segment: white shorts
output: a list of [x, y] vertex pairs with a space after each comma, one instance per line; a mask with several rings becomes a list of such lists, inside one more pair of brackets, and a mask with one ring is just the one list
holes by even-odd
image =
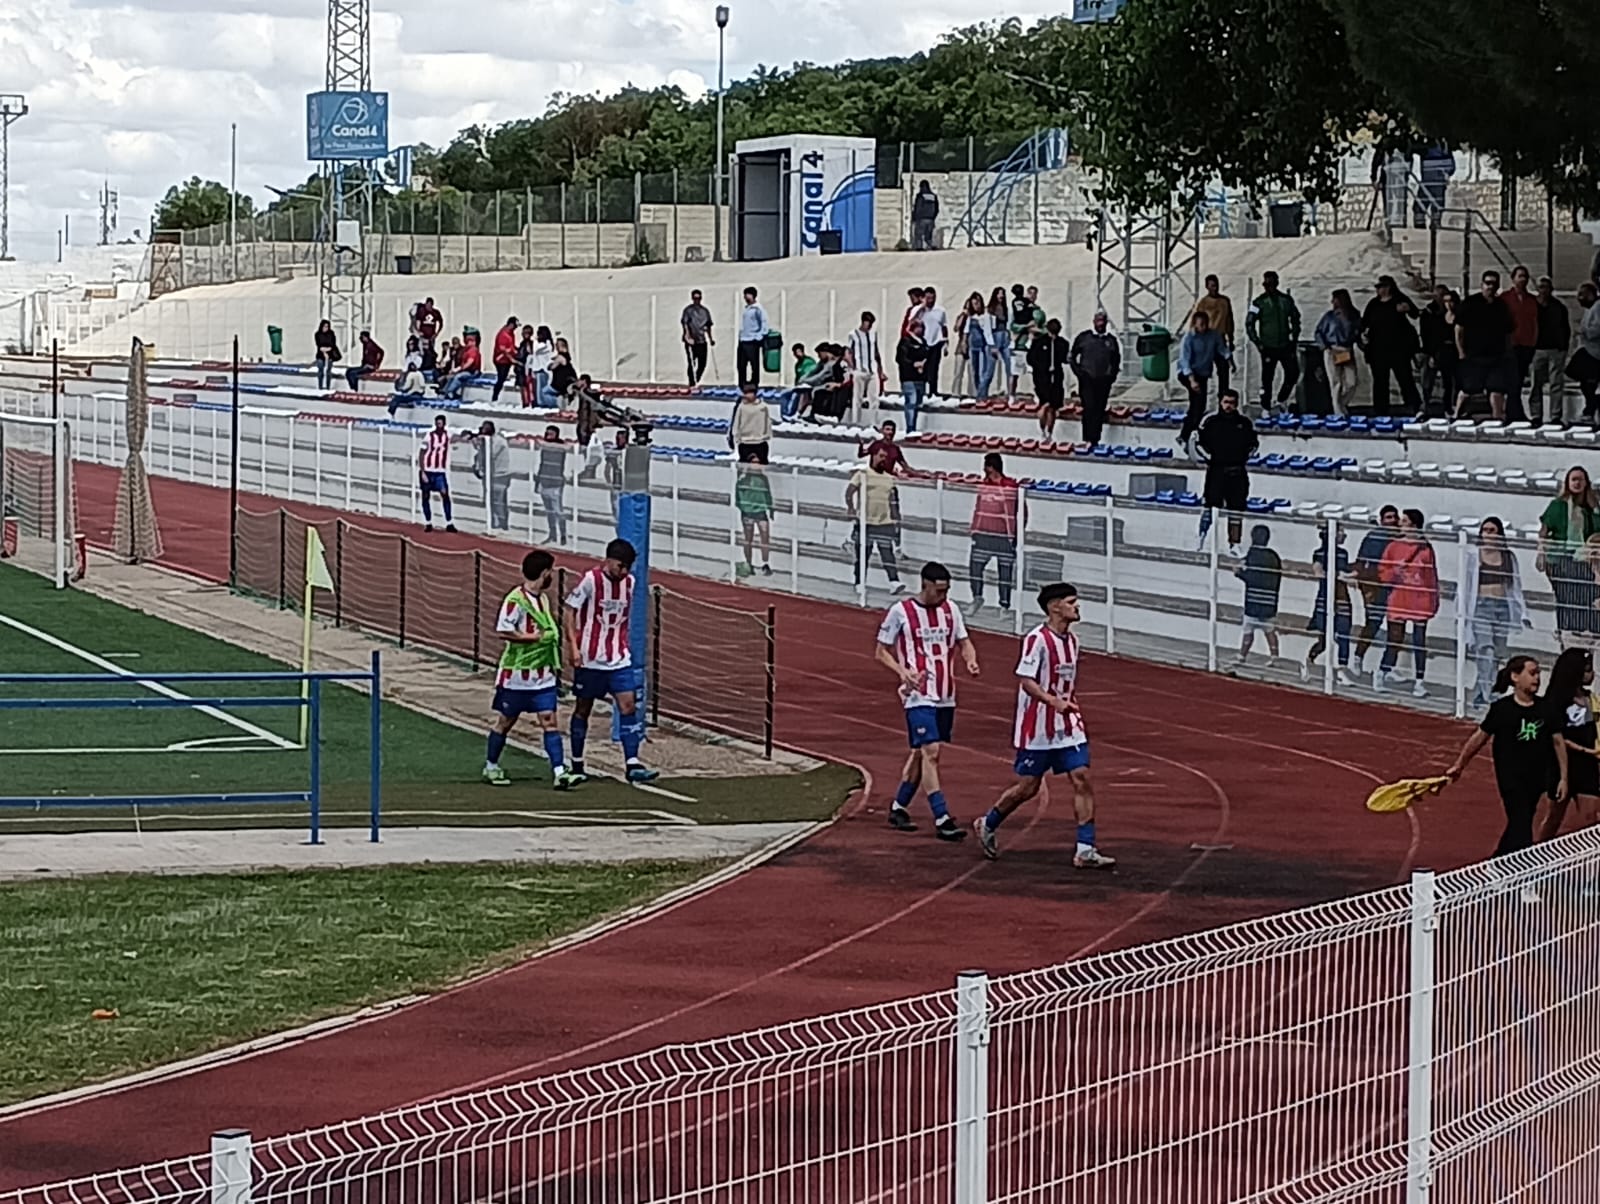
[[1244, 615], [1242, 619], [1242, 631], [1246, 634], [1256, 634], [1269, 635], [1275, 633], [1275, 619], [1259, 619]]

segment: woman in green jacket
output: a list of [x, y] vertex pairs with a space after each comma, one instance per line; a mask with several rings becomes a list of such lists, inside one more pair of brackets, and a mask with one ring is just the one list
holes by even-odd
[[1590, 641], [1600, 618], [1593, 609], [1593, 571], [1579, 559], [1589, 538], [1600, 532], [1600, 503], [1586, 469], [1576, 465], [1565, 474], [1560, 491], [1541, 515], [1537, 568], [1548, 576], [1555, 596], [1558, 637], [1563, 648]]

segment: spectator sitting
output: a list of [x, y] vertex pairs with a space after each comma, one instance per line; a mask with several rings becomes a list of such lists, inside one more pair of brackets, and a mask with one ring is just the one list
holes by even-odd
[[362, 362], [347, 370], [347, 382], [352, 391], [360, 392], [360, 381], [365, 377], [373, 374], [380, 370], [384, 356], [384, 351], [372, 338], [369, 331], [360, 331], [359, 340], [362, 352]]
[[1244, 667], [1255, 637], [1258, 632], [1264, 636], [1269, 652], [1269, 666], [1279, 658], [1280, 650], [1276, 621], [1280, 599], [1282, 564], [1279, 555], [1269, 547], [1270, 529], [1264, 524], [1257, 524], [1250, 530], [1251, 545], [1235, 574], [1244, 585], [1244, 599], [1240, 653], [1234, 668]]
[[798, 409], [799, 401], [796, 391], [803, 380], [816, 371], [818, 361], [812, 357], [803, 343], [797, 342], [790, 347], [793, 359], [792, 389], [783, 396], [780, 406], [780, 417], [786, 420], [793, 418]]
[[422, 371], [423, 360], [420, 342], [417, 336], [408, 336], [406, 344], [403, 368], [407, 373], [413, 369]]
[[838, 344], [828, 344], [829, 354], [826, 379], [812, 388], [803, 417], [813, 420], [818, 416], [837, 421], [842, 418], [849, 404], [851, 384], [845, 360], [845, 348]]
[[476, 379], [481, 369], [481, 356], [476, 335], [468, 335], [462, 346], [453, 371], [440, 389], [440, 396], [452, 400], [460, 400], [465, 387]]
[[388, 412], [392, 418], [401, 406], [412, 407], [426, 398], [427, 384], [419, 368], [411, 366], [396, 381], [394, 391], [388, 406]]
[[885, 420], [879, 428], [879, 437], [865, 446], [858, 446], [858, 458], [865, 457], [870, 461], [883, 457], [886, 466], [884, 470], [893, 475], [910, 475], [911, 471], [904, 457], [902, 447], [896, 441], [897, 425], [891, 420]]
[[814, 390], [833, 382], [835, 373], [834, 349], [831, 343], [819, 343], [816, 348], [816, 355], [811, 372], [797, 382], [796, 388], [790, 394], [792, 408], [787, 417], [808, 421], [815, 421], [810, 413]]
[[[444, 349], [442, 356], [436, 357], [435, 366], [435, 380], [445, 379], [455, 371], [462, 353], [462, 344], [459, 336], [451, 339]], [[423, 343], [424, 348], [431, 345], [427, 343]]]

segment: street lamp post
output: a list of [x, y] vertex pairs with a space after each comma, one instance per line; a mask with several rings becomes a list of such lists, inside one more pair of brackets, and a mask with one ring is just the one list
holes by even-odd
[[714, 201], [714, 261], [721, 261], [723, 257], [723, 220], [722, 207], [725, 190], [725, 117], [724, 104], [725, 32], [731, 12], [727, 5], [718, 5], [715, 10], [715, 19], [719, 31], [717, 93], [716, 161], [714, 175], [715, 196]]

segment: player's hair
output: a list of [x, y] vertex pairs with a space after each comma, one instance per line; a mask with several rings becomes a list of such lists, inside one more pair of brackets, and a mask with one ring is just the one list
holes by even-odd
[[1044, 586], [1039, 592], [1037, 600], [1041, 611], [1047, 611], [1050, 604], [1057, 600], [1077, 597], [1078, 591], [1074, 585], [1064, 582], [1058, 582]]
[[611, 541], [606, 545], [605, 558], [609, 560], [615, 560], [626, 568], [631, 568], [635, 562], [637, 554], [633, 545], [626, 540], [618, 538]]
[[534, 581], [554, 567], [554, 557], [547, 551], [536, 549], [528, 552], [524, 557], [522, 563], [522, 572], [525, 580]]
[[1561, 652], [1552, 666], [1545, 688], [1544, 696], [1553, 722], [1562, 722], [1566, 709], [1582, 692], [1584, 675], [1592, 668], [1592, 653], [1585, 648], [1570, 648]]
[[1511, 657], [1499, 670], [1491, 691], [1496, 694], [1502, 694], [1511, 689], [1513, 676], [1521, 673], [1530, 662], [1535, 662], [1537, 658], [1527, 655], [1519, 654]]
[[936, 561], [929, 561], [923, 565], [920, 575], [922, 581], [931, 583], [944, 582], [950, 582], [952, 578], [950, 571], [945, 565]]

